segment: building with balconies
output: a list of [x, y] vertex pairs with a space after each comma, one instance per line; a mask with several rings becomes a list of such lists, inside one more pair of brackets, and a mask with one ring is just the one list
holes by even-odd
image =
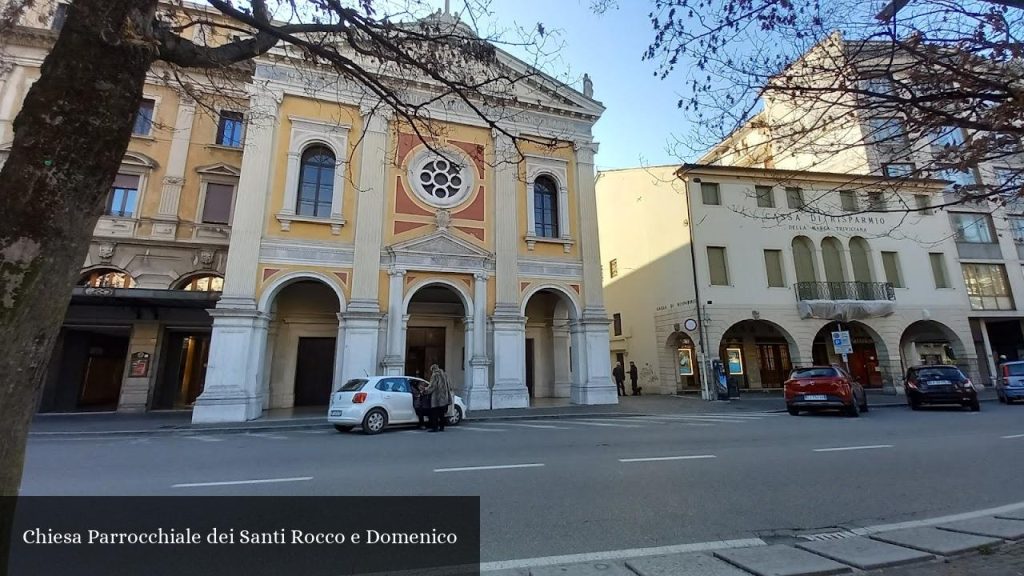
[[[959, 335], [980, 357], [981, 383], [990, 384], [1000, 360], [1024, 360], [1024, 315], [1020, 311], [1024, 290], [1024, 203], [1013, 199], [1020, 194], [1020, 177], [1024, 162], [1024, 147], [1017, 136], [954, 126], [958, 114], [949, 114], [950, 126], [925, 126], [900, 107], [900, 95], [942, 90], [943, 86], [921, 86], [915, 79], [923, 76], [914, 69], [928, 65], [903, 52], [894, 50], [891, 43], [848, 41], [837, 32], [802, 55], [786, 73], [792, 76], [768, 83], [760, 112], [697, 161], [704, 164], [831, 172], [852, 177], [871, 175], [904, 179], [938, 178], [947, 182], [932, 204], [943, 207], [937, 217], [949, 219], [955, 238], [955, 262], [951, 264], [951, 275], [963, 280], [968, 296], [969, 329]], [[894, 208], [895, 212], [919, 211], [922, 207], [912, 202]], [[804, 97], [797, 85], [814, 85], [815, 98]], [[945, 72], [934, 75], [941, 84], [946, 77]]]
[[[615, 319], [610, 345], [613, 360], [637, 363], [645, 392], [670, 393], [702, 390], [703, 374], [717, 358], [743, 389], [779, 389], [793, 366], [844, 362], [866, 387], [894, 390], [908, 366], [926, 363], [952, 363], [976, 378], [979, 369], [968, 322], [971, 295], [956, 269], [959, 256], [953, 226], [947, 215], [929, 210], [908, 215], [884, 212], [883, 202], [932, 203], [941, 197], [945, 182], [933, 180], [908, 181], [883, 177], [704, 165], [684, 165], [602, 171], [597, 182], [599, 228], [605, 267], [605, 304]], [[854, 350], [844, 359], [832, 345], [831, 331], [849, 330]], [[820, 211], [807, 211], [812, 199]]]

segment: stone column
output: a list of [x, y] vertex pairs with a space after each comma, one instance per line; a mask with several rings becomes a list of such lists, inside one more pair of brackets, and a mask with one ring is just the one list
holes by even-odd
[[598, 148], [596, 143], [584, 141], [576, 143], [576, 177], [579, 210], [580, 248], [583, 261], [583, 309], [579, 324], [580, 336], [581, 378], [574, 381], [570, 394], [573, 404], [616, 404], [618, 400], [617, 391], [611, 375], [609, 333], [608, 326], [611, 322], [603, 304], [603, 293], [601, 263], [597, 225], [597, 216], [594, 165], [594, 156]]
[[487, 410], [491, 408], [491, 397], [489, 383], [489, 373], [491, 361], [487, 355], [486, 344], [486, 311], [488, 274], [484, 272], [477, 272], [474, 276], [474, 309], [472, 319], [472, 345], [470, 360], [470, 383], [467, 401], [469, 410]]
[[263, 371], [266, 349], [268, 316], [255, 308], [260, 243], [264, 225], [266, 201], [272, 176], [274, 141], [281, 94], [250, 85], [251, 122], [247, 129], [225, 275], [224, 290], [216, 309], [209, 311], [214, 320], [206, 383], [203, 392], [196, 401], [193, 413], [193, 422], [235, 422], [253, 419], [259, 416], [263, 408]]
[[520, 311], [520, 292], [518, 276], [518, 250], [521, 243], [519, 235], [517, 192], [519, 188], [518, 153], [511, 138], [497, 131], [494, 134], [496, 156], [495, 179], [495, 212], [498, 216], [495, 223], [496, 265], [496, 306], [492, 317], [494, 361], [494, 382], [491, 395], [491, 407], [495, 409], [529, 407], [529, 395], [525, 381], [525, 320]]
[[375, 375], [379, 373], [378, 334], [382, 317], [378, 301], [381, 245], [385, 203], [385, 169], [388, 157], [387, 144], [388, 118], [382, 111], [364, 110], [359, 173], [352, 296], [343, 315], [346, 328], [343, 367], [341, 381], [368, 375]]
[[196, 104], [190, 97], [183, 95], [179, 102], [165, 173], [162, 184], [159, 207], [152, 229], [151, 237], [169, 240], [175, 240], [177, 230], [179, 202], [185, 178], [185, 170]]
[[993, 350], [991, 346], [990, 337], [987, 328], [987, 323], [985, 319], [978, 319], [979, 326], [983, 341], [983, 346], [986, 358], [985, 360], [989, 375], [989, 382], [976, 382], [980, 389], [986, 386], [994, 386], [998, 374]]
[[572, 371], [570, 367], [571, 343], [569, 324], [567, 320], [556, 319], [552, 331], [554, 363], [554, 397], [565, 398], [570, 397], [572, 378]]
[[387, 322], [388, 342], [387, 352], [384, 358], [384, 371], [386, 375], [402, 375], [404, 371], [405, 318], [404, 303], [404, 279], [407, 271], [400, 269], [391, 269], [389, 273], [389, 301]]
[[269, 409], [271, 404], [270, 397], [270, 385], [273, 356], [276, 344], [277, 333], [281, 323], [275, 322], [272, 314], [267, 314], [268, 326], [266, 341], [266, 352], [264, 359], [261, 376], [262, 406]]
[[[133, 324], [130, 338], [126, 364], [117, 407], [117, 412], [146, 412], [151, 385], [157, 380], [156, 376], [160, 368], [157, 350], [160, 328], [160, 323], [156, 321], [138, 321]], [[130, 371], [130, 364], [131, 356], [136, 353], [144, 353], [149, 354], [149, 369], [145, 376], [133, 377]]]

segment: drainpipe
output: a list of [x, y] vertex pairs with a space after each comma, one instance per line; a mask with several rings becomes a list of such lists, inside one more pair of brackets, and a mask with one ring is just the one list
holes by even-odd
[[[697, 266], [694, 245], [693, 221], [690, 203], [690, 188], [691, 180], [685, 177], [681, 177], [684, 183], [684, 200], [687, 212], [687, 226], [689, 230], [689, 246], [691, 261], [691, 269], [697, 313], [698, 337], [698, 345], [700, 350], [701, 364], [700, 374], [702, 390], [702, 399], [709, 401], [716, 399], [709, 380], [711, 361], [707, 354], [707, 348], [704, 326], [704, 305], [701, 299], [697, 274]], [[691, 182], [699, 184], [700, 178], [694, 178]]]

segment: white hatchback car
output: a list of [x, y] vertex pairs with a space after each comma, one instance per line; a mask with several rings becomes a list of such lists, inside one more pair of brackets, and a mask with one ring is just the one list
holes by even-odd
[[[419, 421], [414, 405], [413, 387], [427, 382], [417, 378], [402, 376], [374, 376], [374, 377], [351, 379], [331, 395], [328, 413], [328, 422], [333, 424], [339, 432], [346, 432], [360, 425], [364, 434], [377, 434], [389, 425], [414, 424]], [[466, 410], [463, 400], [458, 395], [453, 395], [455, 407], [454, 414], [448, 417], [447, 425], [457, 425], [464, 417]]]

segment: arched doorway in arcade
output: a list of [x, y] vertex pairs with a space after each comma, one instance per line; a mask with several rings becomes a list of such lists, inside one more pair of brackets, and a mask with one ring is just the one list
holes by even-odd
[[465, 397], [465, 369], [467, 361], [467, 329], [470, 319], [467, 315], [471, 307], [468, 296], [451, 284], [436, 282], [424, 284], [414, 290], [406, 305], [407, 320], [405, 334], [405, 375], [430, 380], [430, 366], [436, 364], [446, 372], [456, 393]]
[[[884, 376], [881, 368], [885, 363], [887, 353], [879, 337], [867, 326], [858, 322], [830, 322], [817, 331], [812, 346], [812, 357], [815, 365], [834, 365], [846, 366], [849, 372], [866, 388], [883, 388]], [[853, 353], [847, 353], [845, 363], [842, 355], [836, 352], [833, 342], [832, 333], [838, 331], [849, 331]]]
[[774, 323], [763, 320], [744, 320], [733, 324], [724, 334], [719, 345], [719, 357], [728, 376], [739, 378], [739, 384], [742, 388], [753, 389], [775, 389], [782, 388], [792, 369], [792, 359], [794, 355], [793, 338], [783, 329]]
[[937, 321], [931, 320], [922, 320], [910, 324], [901, 335], [900, 346], [901, 357], [904, 370], [910, 366], [932, 364], [943, 364], [956, 365], [966, 372], [971, 368], [966, 361], [966, 349], [957, 334], [947, 326]]
[[701, 391], [700, 369], [696, 347], [690, 336], [684, 332], [673, 332], [667, 340], [666, 347], [669, 354], [674, 360], [673, 367], [673, 374], [677, 393], [690, 392], [697, 392]]
[[578, 353], [572, 350], [573, 334], [571, 325], [577, 317], [575, 304], [565, 292], [556, 288], [541, 288], [528, 296], [522, 310], [526, 321], [525, 330], [524, 380], [532, 405], [537, 399], [554, 398], [569, 398], [574, 377], [578, 372], [578, 366], [574, 365], [578, 358]]
[[283, 408], [327, 405], [335, 379], [337, 355], [338, 317], [341, 306], [337, 291], [320, 279], [309, 277], [300, 277], [277, 288], [269, 297], [268, 310], [272, 318], [267, 339], [269, 377], [267, 382], [270, 408]]

